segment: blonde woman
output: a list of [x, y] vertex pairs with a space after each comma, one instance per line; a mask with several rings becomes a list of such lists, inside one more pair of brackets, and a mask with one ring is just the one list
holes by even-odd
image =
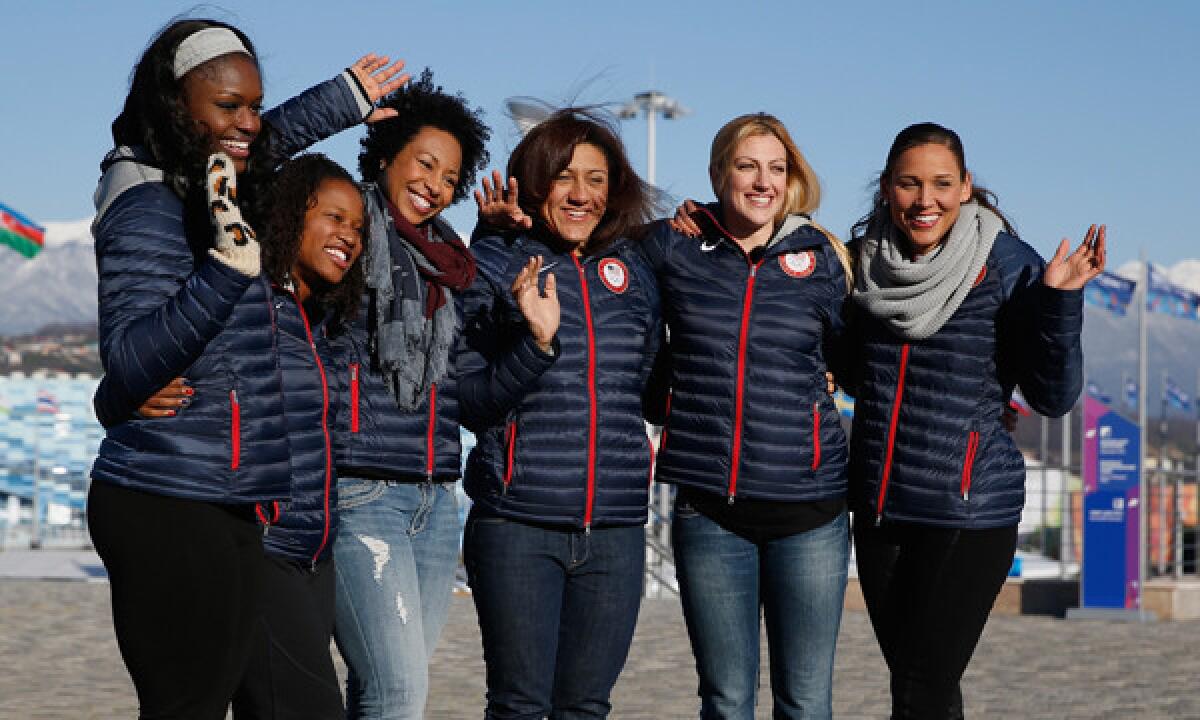
[[849, 533], [845, 499], [847, 442], [826, 384], [826, 347], [841, 333], [841, 310], [849, 287], [845, 247], [809, 218], [819, 203], [819, 181], [780, 120], [760, 112], [739, 117], [724, 125], [713, 141], [709, 170], [717, 202], [655, 227], [644, 246], [657, 273], [672, 352], [671, 394], [656, 479], [677, 486], [672, 540], [686, 621], [697, 665], [702, 718], [753, 718], [759, 672], [760, 617], [765, 617], [775, 718], [830, 717], [833, 660], [846, 580]]

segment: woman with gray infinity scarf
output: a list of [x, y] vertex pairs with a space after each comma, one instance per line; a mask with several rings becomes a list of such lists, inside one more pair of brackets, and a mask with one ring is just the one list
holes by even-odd
[[961, 718], [964, 713], [960, 681], [1012, 562], [1024, 496], [1025, 463], [1000, 418], [1016, 386], [1042, 415], [1059, 416], [1071, 410], [1082, 383], [1082, 289], [1105, 265], [1105, 227], [1092, 225], [1074, 253], [1064, 238], [1048, 265], [1021, 239], [995, 206], [995, 196], [972, 182], [960, 139], [952, 130], [928, 122], [901, 130], [890, 149], [871, 212], [856, 225], [850, 249], [859, 264], [853, 302], [848, 304], [850, 376], [838, 378], [856, 398], [849, 471], [858, 574], [874, 629], [891, 672], [892, 718]]

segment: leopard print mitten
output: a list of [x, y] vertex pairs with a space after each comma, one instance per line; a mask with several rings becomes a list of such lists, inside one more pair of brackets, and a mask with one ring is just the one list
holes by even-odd
[[253, 230], [244, 220], [237, 204], [236, 174], [233, 161], [224, 153], [214, 153], [208, 159], [206, 190], [209, 210], [216, 233], [214, 247], [208, 251], [212, 257], [247, 276], [257, 277], [261, 270], [260, 247]]

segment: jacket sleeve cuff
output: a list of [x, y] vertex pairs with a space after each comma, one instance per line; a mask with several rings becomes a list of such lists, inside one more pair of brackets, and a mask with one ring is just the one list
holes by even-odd
[[1081, 332], [1083, 320], [1083, 290], [1061, 290], [1041, 284], [1036, 300], [1044, 329], [1056, 334]]
[[353, 97], [356, 105], [358, 107], [362, 120], [365, 120], [375, 109], [365, 89], [355, 75], [348, 68], [340, 76], [342, 80]]
[[507, 364], [509, 372], [524, 386], [540, 377], [544, 372], [552, 366], [562, 352], [557, 335], [553, 339], [550, 353], [544, 352], [538, 345], [530, 333], [526, 333], [515, 346], [509, 356]]

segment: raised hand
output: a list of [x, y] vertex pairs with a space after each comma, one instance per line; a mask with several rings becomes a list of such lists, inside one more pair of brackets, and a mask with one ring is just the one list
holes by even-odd
[[532, 219], [518, 205], [518, 184], [515, 177], [509, 177], [507, 186], [503, 185], [501, 173], [493, 169], [491, 183], [485, 174], [481, 182], [482, 190], [476, 190], [474, 194], [479, 211], [480, 219], [488, 225], [507, 230], [528, 229], [532, 228]]
[[692, 199], [686, 199], [684, 203], [677, 208], [675, 215], [669, 222], [672, 228], [681, 233], [689, 237], [695, 238], [700, 236], [702, 232], [699, 226], [692, 217], [697, 211], [697, 205]]
[[177, 377], [147, 400], [137, 411], [138, 415], [144, 418], [161, 418], [174, 416], [189, 405], [194, 392], [183, 377]]
[[1103, 272], [1106, 260], [1106, 225], [1092, 225], [1089, 228], [1081, 245], [1073, 252], [1069, 254], [1070, 246], [1069, 240], [1065, 238], [1061, 241], [1054, 256], [1046, 267], [1043, 277], [1043, 282], [1046, 286], [1062, 290], [1077, 290], [1083, 288], [1086, 283]]
[[[369, 101], [373, 104], [390, 93], [400, 88], [411, 79], [409, 74], [398, 75], [405, 66], [404, 60], [397, 60], [393, 63], [387, 55], [381, 56], [369, 53], [356, 61], [347, 69], [353, 74], [367, 94]], [[372, 123], [399, 115], [394, 108], [376, 107], [366, 118], [366, 123]]]
[[560, 307], [556, 290], [556, 280], [553, 273], [545, 272], [544, 290], [539, 290], [539, 276], [545, 268], [541, 255], [530, 259], [518, 274], [511, 287], [511, 291], [536, 343], [542, 351], [548, 353], [552, 352], [552, 342], [560, 323]]
[[237, 190], [235, 169], [232, 161], [225, 153], [216, 153], [209, 156], [207, 168], [206, 194], [210, 216], [215, 230], [214, 248], [208, 251], [214, 258], [248, 276], [257, 276], [261, 270], [260, 247], [253, 229], [245, 221], [237, 204]]

